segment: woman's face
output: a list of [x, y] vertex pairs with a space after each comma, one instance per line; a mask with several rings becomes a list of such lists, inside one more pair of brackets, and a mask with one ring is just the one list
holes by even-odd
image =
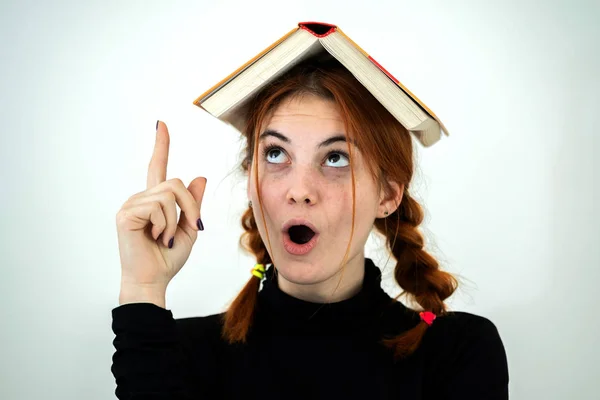
[[[279, 285], [285, 292], [308, 301], [319, 302], [329, 297], [338, 283], [341, 264], [350, 238], [352, 223], [352, 180], [344, 125], [335, 103], [313, 96], [301, 96], [283, 102], [271, 115], [260, 132], [258, 154], [259, 183], [269, 236], [271, 257], [279, 272]], [[334, 297], [340, 300], [354, 294], [362, 283], [364, 259], [364, 246], [376, 217], [384, 218], [384, 211], [393, 212], [400, 200], [384, 201], [375, 181], [370, 175], [358, 148], [352, 147], [356, 197], [355, 228], [343, 280]], [[248, 194], [263, 242], [269, 247], [255, 185], [254, 172], [251, 168], [248, 184]], [[312, 228], [290, 228], [294, 225], [304, 225]]]

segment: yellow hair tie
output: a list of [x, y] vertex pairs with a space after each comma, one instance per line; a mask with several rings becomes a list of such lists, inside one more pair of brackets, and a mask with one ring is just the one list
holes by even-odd
[[252, 274], [258, 278], [262, 280], [264, 277], [265, 269], [263, 264], [256, 264], [254, 268], [251, 271]]

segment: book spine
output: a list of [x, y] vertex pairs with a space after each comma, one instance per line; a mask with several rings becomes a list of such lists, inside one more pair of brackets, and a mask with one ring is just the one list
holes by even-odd
[[[337, 26], [330, 24], [318, 22], [302, 22], [298, 24], [298, 28], [305, 30], [310, 33], [316, 37], [321, 38], [325, 37], [337, 30]], [[323, 34], [319, 34], [313, 29], [316, 27], [328, 29]]]

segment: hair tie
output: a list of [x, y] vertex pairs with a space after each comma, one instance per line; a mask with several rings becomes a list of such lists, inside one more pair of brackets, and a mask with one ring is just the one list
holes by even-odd
[[436, 316], [434, 313], [427, 311], [423, 312], [421, 312], [419, 313], [421, 320], [422, 320], [428, 324], [430, 327], [436, 318]]
[[265, 269], [263, 264], [257, 264], [251, 269], [251, 273], [255, 276], [261, 280], [264, 278]]

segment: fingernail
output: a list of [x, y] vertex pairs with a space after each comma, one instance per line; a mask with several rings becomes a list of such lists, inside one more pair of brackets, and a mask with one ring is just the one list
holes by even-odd
[[172, 237], [169, 242], [168, 245], [169, 248], [171, 249], [173, 246], [174, 241], [174, 237]]
[[157, 120], [156, 125], [156, 131], [158, 129], [159, 121], [160, 120]]
[[197, 225], [199, 230], [203, 231], [204, 229], [203, 223], [202, 222], [200, 217], [197, 221]]

